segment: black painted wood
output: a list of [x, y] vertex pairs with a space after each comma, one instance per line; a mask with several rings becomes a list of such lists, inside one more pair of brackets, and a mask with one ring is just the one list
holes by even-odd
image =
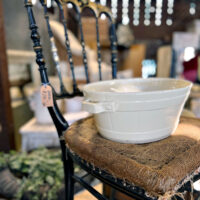
[[[42, 50], [42, 47], [40, 43], [40, 37], [38, 32], [38, 28], [36, 24], [32, 9], [32, 4], [31, 0], [25, 0], [25, 6], [27, 10], [29, 22], [29, 27], [31, 31], [31, 38], [33, 42], [33, 48], [36, 54], [36, 63], [38, 64], [40, 73], [41, 81], [42, 84], [45, 84], [50, 85], [47, 74], [47, 69], [45, 65], [45, 62]], [[54, 103], [53, 107], [49, 107], [48, 109], [57, 128], [62, 130], [66, 130], [68, 128], [68, 124], [64, 118], [59, 110], [55, 100], [54, 99]]]
[[46, 22], [48, 31], [49, 39], [50, 37], [51, 49], [53, 58], [56, 69], [58, 74], [60, 85], [60, 93], [62, 94], [67, 92], [64, 86], [62, 77], [60, 68], [60, 64], [58, 55], [56, 46], [54, 38], [53, 32], [50, 25], [49, 21], [49, 17], [47, 11], [47, 6], [45, 1], [44, 0], [40, 0], [41, 3], [44, 9], [44, 15]]

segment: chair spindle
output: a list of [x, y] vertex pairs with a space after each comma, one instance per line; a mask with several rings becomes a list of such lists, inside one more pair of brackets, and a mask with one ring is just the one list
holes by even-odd
[[89, 77], [88, 69], [87, 56], [85, 45], [83, 30], [82, 24], [81, 13], [81, 9], [77, 4], [73, 4], [75, 7], [76, 11], [78, 15], [78, 20], [80, 33], [81, 41], [82, 50], [83, 62], [85, 70], [86, 80], [87, 84], [88, 83], [90, 82]]
[[111, 18], [110, 36], [111, 44], [111, 55], [112, 71], [112, 78], [115, 79], [117, 78], [117, 41], [115, 29], [115, 25], [112, 20]]
[[81, 8], [82, 6], [82, 13], [84, 9], [85, 8], [89, 8], [93, 13], [95, 17], [96, 32], [97, 46], [97, 59], [99, 71], [99, 80], [102, 80], [101, 64], [101, 49], [100, 42], [99, 27], [99, 20], [98, 22], [99, 13], [97, 8], [97, 4], [92, 2], [85, 2], [85, 5], [82, 1]]
[[60, 66], [59, 56], [58, 55], [56, 46], [54, 37], [53, 32], [50, 25], [49, 20], [49, 15], [48, 17], [46, 2], [44, 0], [40, 0], [41, 3], [43, 7], [44, 11], [44, 16], [46, 21], [48, 32], [48, 33], [50, 40], [52, 54], [55, 66], [58, 74], [60, 85], [60, 93], [62, 94], [67, 92], [64, 86], [64, 85], [61, 73]]
[[78, 93], [76, 94], [80, 93], [80, 92], [77, 86], [74, 70], [74, 66], [72, 54], [71, 50], [70, 43], [68, 35], [67, 27], [66, 23], [67, 24], [66, 20], [64, 16], [64, 13], [63, 8], [59, 0], [55, 0], [56, 4], [57, 3], [59, 10], [61, 18], [62, 23], [64, 28], [65, 36], [65, 42], [68, 58], [69, 62], [72, 75], [73, 85], [73, 93]]
[[102, 80], [101, 64], [101, 49], [100, 42], [99, 31], [99, 27], [98, 18], [99, 17], [95, 16], [96, 22], [96, 30], [97, 44], [97, 58], [99, 70], [99, 80]]

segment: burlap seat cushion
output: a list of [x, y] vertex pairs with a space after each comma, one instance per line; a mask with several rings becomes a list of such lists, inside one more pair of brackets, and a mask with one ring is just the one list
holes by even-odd
[[94, 123], [94, 119], [91, 117], [74, 123], [68, 130], [65, 135], [66, 145], [75, 153], [85, 160], [106, 171], [118, 178], [128, 181], [128, 182], [141, 187], [154, 196], [163, 195], [174, 189], [180, 181], [199, 168], [200, 164], [200, 121], [193, 118], [182, 118], [176, 131], [172, 136], [160, 141], [152, 143], [139, 145], [131, 144], [122, 144], [105, 139], [99, 135]]

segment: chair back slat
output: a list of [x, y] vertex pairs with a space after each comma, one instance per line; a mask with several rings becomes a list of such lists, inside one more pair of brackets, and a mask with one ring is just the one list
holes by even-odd
[[88, 68], [87, 55], [85, 45], [83, 30], [81, 16], [80, 9], [76, 9], [78, 16], [79, 26], [80, 32], [81, 42], [82, 50], [83, 62], [85, 70], [86, 80], [87, 84], [88, 83], [90, 82], [89, 77]]
[[53, 32], [51, 28], [51, 26], [49, 22], [49, 17], [47, 13], [47, 8], [46, 1], [44, 0], [40, 0], [41, 3], [44, 9], [44, 14], [46, 21], [47, 27], [51, 45], [51, 49], [53, 57], [54, 62], [56, 67], [59, 79], [60, 85], [60, 93], [55, 95], [55, 98], [58, 99], [69, 97], [80, 96], [82, 96], [82, 92], [78, 89], [74, 71], [74, 65], [71, 50], [66, 23], [66, 21], [64, 17], [64, 13], [63, 8], [61, 4], [58, 0], [55, 0], [56, 4], [57, 3], [62, 22], [64, 28], [65, 36], [65, 42], [67, 54], [69, 62], [72, 75], [73, 87], [73, 92], [70, 94], [66, 89], [64, 85], [60, 69], [60, 64], [54, 37]]
[[47, 8], [46, 4], [44, 0], [40, 0], [41, 3], [43, 7], [44, 11], [44, 16], [46, 21], [48, 32], [49, 37], [51, 46], [51, 50], [53, 58], [54, 63], [56, 68], [59, 80], [60, 86], [60, 93], [62, 94], [67, 92], [64, 86], [64, 85], [61, 73], [60, 66], [59, 55], [58, 57], [57, 49], [54, 38], [53, 32], [50, 25], [49, 21], [49, 17], [47, 12]]
[[[97, 49], [99, 68], [100, 74], [101, 72], [101, 51], [100, 46], [99, 31], [99, 27], [98, 18], [102, 15], [100, 14], [104, 14], [109, 18], [110, 24], [109, 35], [110, 39], [111, 57], [112, 73], [112, 77], [113, 79], [117, 78], [117, 39], [115, 29], [115, 22], [111, 12], [107, 7], [91, 2], [87, 2], [89, 3], [84, 3], [86, 4], [85, 7], [88, 7], [92, 9], [95, 14], [96, 18], [96, 24], [97, 42]], [[99, 76], [101, 77], [101, 73]]]
[[[81, 8], [83, 4], [84, 6], [84, 3], [82, 1], [78, 0], [60, 0], [61, 1], [61, 2], [66, 4], [71, 3], [75, 9], [76, 12], [78, 16], [78, 22], [80, 34], [81, 40], [82, 54], [82, 58], [85, 71], [86, 81], [86, 83], [89, 83], [90, 82], [89, 78], [88, 67], [87, 56], [85, 44], [83, 30], [81, 16]], [[60, 1], [58, 0], [56, 0], [54, 1]], [[61, 7], [61, 4], [60, 5]]]
[[111, 49], [111, 56], [112, 72], [112, 78], [115, 79], [117, 78], [117, 41], [115, 27], [115, 25], [112, 20], [111, 24], [110, 31]]
[[106, 7], [99, 4], [98, 3], [99, 17], [102, 14], [104, 14], [109, 18], [110, 22], [110, 27], [109, 32], [110, 40], [111, 46], [110, 44], [111, 52], [111, 57], [112, 73], [112, 78], [115, 79], [117, 78], [117, 39], [115, 27], [115, 21], [109, 8]]
[[85, 8], [89, 8], [93, 13], [95, 18], [96, 32], [96, 38], [97, 42], [96, 40], [97, 48], [97, 58], [99, 73], [99, 79], [101, 82], [102, 78], [101, 63], [101, 50], [100, 41], [99, 26], [99, 20], [98, 22], [99, 14], [97, 4], [92, 2], [86, 2], [85, 1], [85, 5], [83, 2], [81, 6], [82, 10], [82, 13]]
[[74, 70], [74, 66], [72, 54], [70, 44], [69, 38], [68, 36], [67, 25], [66, 25], [67, 23], [65, 19], [64, 14], [63, 8], [59, 0], [55, 0], [55, 2], [56, 2], [58, 6], [61, 19], [64, 29], [65, 35], [65, 42], [68, 58], [69, 62], [72, 75], [73, 85], [73, 93], [80, 93], [80, 91], [78, 89], [76, 80]]
[[101, 49], [100, 42], [99, 31], [99, 27], [98, 18], [99, 17], [95, 16], [96, 22], [96, 30], [97, 44], [97, 57], [99, 72], [99, 80], [101, 81], [102, 80], [102, 76], [101, 63]]

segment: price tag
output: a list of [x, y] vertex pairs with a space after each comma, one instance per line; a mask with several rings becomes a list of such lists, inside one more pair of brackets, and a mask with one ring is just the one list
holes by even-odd
[[43, 106], [48, 107], [53, 107], [53, 97], [52, 90], [51, 86], [44, 84], [46, 85], [42, 85], [40, 90], [41, 98]]

